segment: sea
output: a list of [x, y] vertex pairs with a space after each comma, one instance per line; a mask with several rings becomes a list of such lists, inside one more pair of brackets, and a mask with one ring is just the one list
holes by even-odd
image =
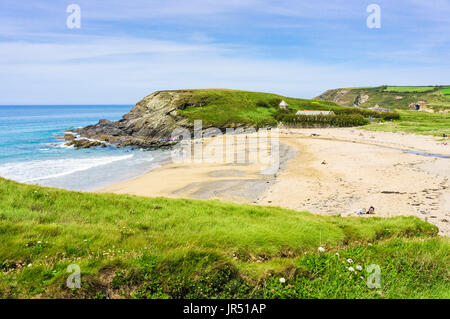
[[131, 109], [132, 105], [20, 105], [9, 106], [1, 105], [0, 110], [0, 176], [5, 178], [24, 183], [41, 185], [81, 191], [94, 191], [109, 185], [134, 178], [161, 166], [170, 156], [169, 151], [111, 147], [103, 148], [78, 149], [66, 146], [62, 138], [67, 130], [97, 123], [101, 119], [118, 120]]

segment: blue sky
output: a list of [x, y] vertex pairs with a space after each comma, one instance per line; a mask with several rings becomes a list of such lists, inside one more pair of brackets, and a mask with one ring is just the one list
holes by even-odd
[[[0, 0], [0, 104], [132, 104], [155, 90], [190, 88], [228, 88], [272, 92], [295, 97], [311, 98], [330, 88], [358, 86], [375, 86], [384, 84], [411, 85], [450, 84], [450, 0], [307, 0], [283, 0], [279, 1], [257, 0], [162, 0], [158, 1], [86, 0]], [[70, 29], [66, 27], [67, 6], [73, 3], [81, 7], [81, 29]], [[367, 15], [366, 9], [369, 4], [378, 4], [381, 9], [381, 29], [369, 29], [366, 24]]]

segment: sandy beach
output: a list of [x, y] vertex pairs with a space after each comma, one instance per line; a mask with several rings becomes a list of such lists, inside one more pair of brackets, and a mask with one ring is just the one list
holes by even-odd
[[375, 214], [369, 216], [387, 216], [410, 215], [417, 216], [438, 226], [441, 235], [450, 235], [450, 142], [434, 137], [400, 133], [374, 132], [349, 128], [332, 128], [328, 129], [280, 129], [280, 170], [272, 174], [260, 174], [267, 167], [258, 162], [236, 163], [169, 163], [138, 178], [103, 188], [100, 192], [124, 193], [145, 196], [158, 196], [203, 199], [217, 199], [242, 203], [277, 206], [319, 214], [349, 216], [357, 216], [355, 212], [359, 209], [367, 209], [372, 205], [375, 209]]

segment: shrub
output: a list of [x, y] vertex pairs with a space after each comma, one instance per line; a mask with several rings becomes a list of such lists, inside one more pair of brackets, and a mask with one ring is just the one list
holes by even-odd
[[270, 106], [274, 107], [278, 107], [282, 100], [281, 98], [273, 98], [269, 100], [269, 102]]
[[269, 105], [266, 101], [260, 100], [256, 102], [256, 105], [259, 107], [269, 107]]
[[381, 112], [383, 113], [382, 115], [382, 119], [385, 120], [398, 120], [400, 119], [400, 115], [398, 113], [394, 112]]
[[204, 95], [200, 95], [190, 94], [192, 95], [187, 95], [182, 97], [182, 98], [175, 102], [175, 106], [179, 109], [183, 110], [190, 106], [197, 107], [202, 107], [207, 105], [214, 101], [215, 97], [213, 96]]
[[344, 108], [342, 109], [333, 111], [338, 115], [345, 114], [359, 114], [365, 117], [370, 117], [377, 118], [385, 120], [392, 120], [390, 119], [396, 120], [400, 119], [400, 115], [398, 113], [394, 112], [383, 112], [366, 109], [360, 108]]
[[370, 121], [360, 114], [350, 114], [328, 115], [296, 115], [284, 110], [279, 110], [275, 116], [278, 121], [289, 124], [298, 124], [304, 127], [330, 126], [343, 127], [360, 126], [368, 124]]

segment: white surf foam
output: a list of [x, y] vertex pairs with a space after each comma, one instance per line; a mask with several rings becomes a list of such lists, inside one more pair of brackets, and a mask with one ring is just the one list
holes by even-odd
[[36, 160], [32, 161], [12, 163], [7, 163], [0, 166], [0, 176], [20, 182], [28, 183], [46, 179], [51, 179], [71, 174], [77, 172], [123, 160], [132, 158], [135, 155], [131, 154], [130, 155], [116, 156], [109, 156], [75, 159]]

